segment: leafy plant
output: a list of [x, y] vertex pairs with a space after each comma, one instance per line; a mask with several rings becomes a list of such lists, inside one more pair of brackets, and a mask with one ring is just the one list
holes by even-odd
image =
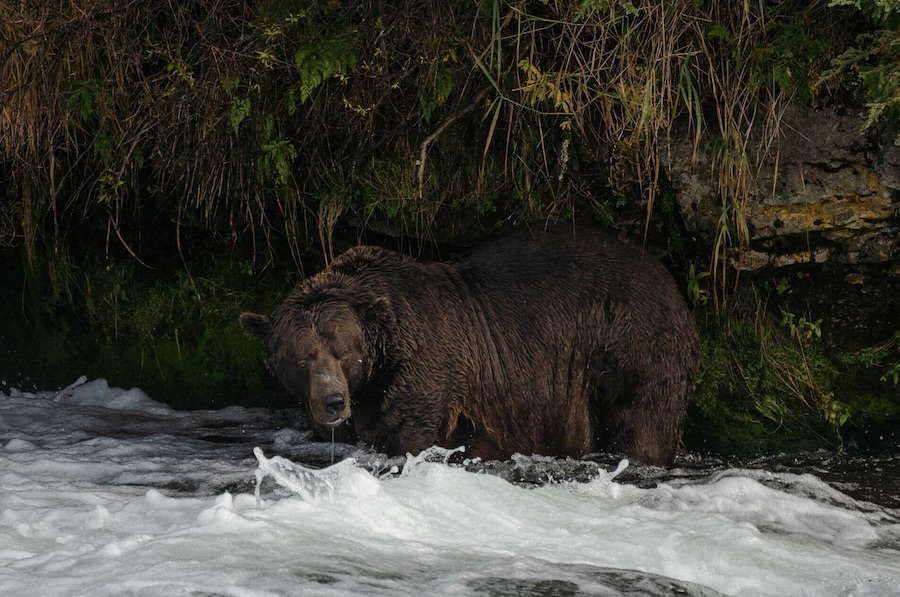
[[808, 343], [814, 339], [821, 338], [822, 333], [821, 328], [822, 318], [815, 321], [809, 320], [802, 316], [798, 318], [792, 313], [782, 310], [781, 313], [781, 326], [789, 330], [790, 336], [802, 344]]
[[854, 352], [845, 352], [840, 354], [840, 359], [844, 364], [852, 366], [861, 366], [867, 368], [881, 368], [883, 372], [879, 380], [886, 383], [892, 381], [894, 385], [900, 384], [900, 331], [896, 331], [890, 339], [870, 347], [864, 348]]
[[426, 122], [430, 122], [435, 111], [444, 106], [450, 98], [453, 90], [453, 71], [447, 66], [446, 61], [455, 61], [455, 53], [449, 55], [435, 68], [435, 72], [431, 84], [424, 87], [420, 93], [419, 103], [423, 118]]
[[264, 177], [268, 178], [274, 175], [281, 184], [287, 185], [289, 181], [292, 165], [297, 156], [297, 151], [292, 142], [285, 138], [278, 138], [262, 144], [261, 148], [262, 150], [260, 171]]
[[866, 90], [868, 115], [862, 130], [870, 129], [876, 122], [883, 121], [886, 129], [896, 143], [900, 141], [900, 4], [894, 0], [832, 0], [829, 6], [836, 7], [853, 6], [867, 16], [875, 27], [875, 31], [869, 31], [859, 34], [853, 47], [847, 49], [833, 60], [832, 68], [822, 73], [816, 85], [825, 86], [852, 72], [857, 76]]
[[100, 81], [96, 79], [83, 80], [73, 79], [69, 82], [70, 90], [68, 96], [68, 107], [77, 111], [81, 121], [85, 123], [96, 116], [96, 103], [101, 99], [103, 92]]
[[246, 98], [234, 97], [232, 100], [230, 114], [230, 122], [236, 137], [239, 133], [239, 128], [242, 122], [246, 119], [250, 112], [251, 106], [251, 98]]
[[707, 305], [709, 297], [709, 293], [702, 283], [702, 280], [709, 277], [709, 271], [697, 272], [693, 263], [689, 266], [687, 286], [687, 294], [689, 299], [694, 307]]
[[354, 67], [357, 61], [357, 55], [353, 43], [344, 39], [333, 39], [329, 40], [317, 40], [296, 50], [293, 57], [293, 62], [299, 75], [299, 100], [301, 104], [307, 101], [318, 87], [328, 79], [345, 77], [346, 73]]
[[571, 115], [573, 111], [573, 104], [571, 94], [564, 89], [564, 84], [567, 79], [562, 73], [544, 73], [537, 65], [533, 64], [527, 59], [523, 59], [518, 64], [518, 68], [525, 74], [526, 78], [519, 91], [527, 98], [527, 102], [531, 107], [535, 107], [545, 102], [549, 102], [553, 109], [565, 115]]
[[[709, 422], [705, 428], [720, 436], [716, 441], [732, 449], [783, 449], [792, 437], [803, 438], [811, 445], [827, 442], [834, 447], [842, 446], [842, 428], [851, 417], [851, 409], [845, 402], [836, 398], [837, 370], [824, 355], [821, 345], [808, 343], [816, 334], [818, 323], [793, 319], [793, 332], [790, 326], [791, 317], [783, 315], [781, 321], [771, 315], [764, 299], [751, 284], [741, 287], [729, 303], [713, 314], [706, 311], [699, 321], [703, 352], [703, 365], [695, 394], [695, 406]], [[738, 448], [728, 436], [738, 426], [744, 435], [755, 428], [758, 432], [746, 440], [755, 443]]]
[[886, 369], [884, 375], [881, 377], [881, 381], [887, 382], [888, 380], [892, 380], [895, 386], [896, 385], [900, 384], [900, 360], [898, 360], [889, 365]]

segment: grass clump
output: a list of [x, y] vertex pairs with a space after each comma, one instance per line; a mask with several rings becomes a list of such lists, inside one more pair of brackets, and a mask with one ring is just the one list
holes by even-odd
[[[839, 373], [825, 354], [818, 335], [795, 322], [793, 328], [787, 322], [790, 318], [773, 314], [764, 297], [751, 284], [747, 284], [720, 310], [703, 309], [698, 312], [698, 327], [701, 332], [703, 363], [691, 409], [691, 420], [686, 441], [690, 447], [726, 453], [751, 453], [785, 451], [823, 447], [839, 448], [842, 444], [841, 430], [849, 415], [848, 407], [836, 397], [834, 390]], [[703, 438], [692, 434], [691, 426], [704, 432]]]

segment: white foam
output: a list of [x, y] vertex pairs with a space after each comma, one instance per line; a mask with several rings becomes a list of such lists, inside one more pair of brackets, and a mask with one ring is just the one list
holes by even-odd
[[[532, 490], [446, 464], [436, 452], [409, 459], [399, 474], [374, 474], [348, 460], [317, 471], [261, 450], [253, 458], [252, 443], [216, 444], [195, 437], [207, 427], [221, 433], [260, 429], [266, 415], [252, 410], [182, 413], [147, 410], [143, 398], [130, 410], [99, 408], [93, 397], [107, 394], [102, 384], [80, 390], [85, 381], [66, 393], [0, 393], [0, 588], [4, 596], [41, 596], [214, 594], [229, 595], [325, 595], [642, 594], [745, 595], [894, 595], [900, 583], [900, 526], [895, 512], [856, 502], [812, 476], [735, 469], [714, 474], [700, 481], [677, 481], [646, 490], [614, 480], [625, 465], [588, 483], [560, 483]], [[257, 502], [253, 481], [257, 468], [263, 480]], [[274, 445], [275, 428], [258, 434]]]
[[167, 414], [172, 411], [171, 407], [153, 400], [137, 387], [127, 390], [115, 387], [111, 388], [106, 379], [100, 379], [89, 381], [82, 375], [77, 381], [56, 393], [53, 400], [58, 403], [71, 405], [94, 406], [100, 406], [111, 409], [137, 411], [155, 414]]

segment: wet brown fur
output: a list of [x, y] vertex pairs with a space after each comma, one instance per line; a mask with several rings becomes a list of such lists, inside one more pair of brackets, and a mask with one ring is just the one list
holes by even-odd
[[497, 460], [517, 453], [580, 457], [595, 450], [621, 451], [646, 463], [669, 464], [679, 446], [682, 424], [699, 363], [699, 346], [692, 318], [670, 275], [661, 265], [632, 246], [590, 230], [561, 226], [542, 232], [524, 231], [487, 245], [457, 263], [423, 263], [378, 247], [362, 246], [347, 251], [322, 272], [302, 283], [270, 317], [242, 314], [242, 329], [263, 342], [267, 363], [289, 388], [308, 402], [314, 419], [321, 396], [311, 396], [301, 361], [321, 364], [321, 354], [330, 353], [327, 368], [342, 371], [321, 376], [328, 388], [340, 388], [348, 396], [346, 412], [359, 437], [390, 453], [417, 452], [432, 445], [467, 446], [467, 455]]

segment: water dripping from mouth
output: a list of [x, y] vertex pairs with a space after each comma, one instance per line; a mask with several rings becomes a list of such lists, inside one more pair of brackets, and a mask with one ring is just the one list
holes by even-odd
[[331, 436], [332, 434], [331, 443], [331, 465], [334, 465], [335, 449], [335, 429], [333, 426], [331, 429]]

